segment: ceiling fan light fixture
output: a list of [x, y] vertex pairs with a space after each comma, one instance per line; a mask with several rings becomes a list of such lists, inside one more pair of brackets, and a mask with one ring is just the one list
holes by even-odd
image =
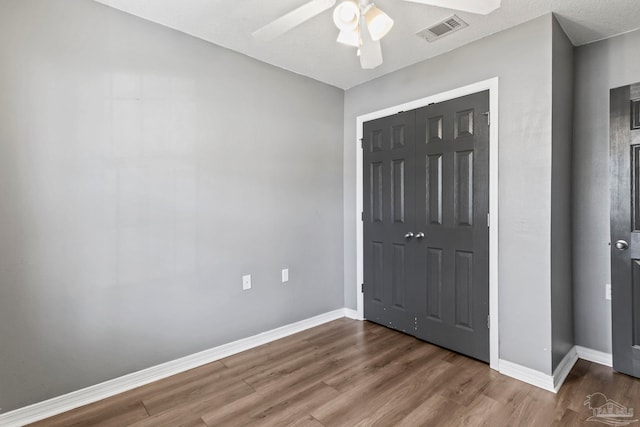
[[339, 4], [334, 10], [333, 17], [335, 25], [342, 31], [352, 31], [357, 29], [360, 17], [360, 9], [357, 3], [350, 0], [346, 0]]
[[341, 30], [336, 41], [347, 46], [358, 47], [361, 45], [361, 41], [360, 34], [357, 28], [354, 30], [349, 31], [345, 30]]
[[372, 4], [366, 11], [364, 15], [370, 35], [373, 41], [378, 41], [388, 34], [393, 27], [394, 21], [385, 13]]

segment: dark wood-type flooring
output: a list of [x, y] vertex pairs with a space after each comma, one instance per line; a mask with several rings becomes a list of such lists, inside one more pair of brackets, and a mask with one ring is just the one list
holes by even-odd
[[574, 367], [559, 393], [554, 394], [499, 374], [485, 364], [369, 322], [340, 319], [332, 322], [54, 417], [34, 424], [38, 426], [225, 426], [484, 426], [541, 426], [606, 425], [585, 420], [593, 413], [584, 404], [587, 395], [598, 392], [640, 413], [640, 380], [617, 373], [610, 368], [581, 360]]

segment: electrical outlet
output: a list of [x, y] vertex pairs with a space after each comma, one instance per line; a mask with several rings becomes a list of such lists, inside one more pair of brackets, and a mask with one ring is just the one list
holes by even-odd
[[289, 270], [287, 269], [282, 269], [282, 283], [288, 282], [289, 278]]
[[252, 285], [251, 284], [251, 275], [244, 275], [243, 277], [242, 275], [243, 289], [244, 290], [246, 290], [251, 289]]
[[607, 284], [609, 283], [605, 284], [605, 299], [607, 300], [611, 300], [611, 284]]

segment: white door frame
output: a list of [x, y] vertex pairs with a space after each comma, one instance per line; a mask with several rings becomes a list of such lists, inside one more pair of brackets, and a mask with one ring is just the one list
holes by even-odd
[[357, 266], [356, 278], [357, 312], [359, 320], [364, 318], [363, 307], [363, 296], [361, 286], [363, 282], [363, 224], [361, 218], [361, 214], [363, 210], [363, 153], [360, 142], [363, 137], [363, 123], [372, 120], [425, 106], [432, 103], [437, 103], [486, 90], [490, 91], [489, 164], [489, 227], [489, 292], [490, 340], [490, 365], [492, 369], [498, 370], [499, 361], [498, 272], [498, 194], [499, 190], [498, 183], [498, 136], [498, 76], [490, 79], [478, 82], [462, 87], [362, 115], [356, 118], [356, 209], [354, 217], [356, 222]]

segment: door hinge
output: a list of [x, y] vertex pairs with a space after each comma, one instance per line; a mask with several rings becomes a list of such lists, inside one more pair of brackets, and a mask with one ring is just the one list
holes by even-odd
[[490, 213], [487, 213], [487, 227], [490, 228]]
[[364, 283], [362, 283], [361, 286], [361, 293], [364, 293]]
[[490, 315], [488, 315], [487, 318], [487, 328], [490, 329]]
[[361, 149], [364, 149], [364, 140], [362, 139], [360, 139], [361, 145]]
[[364, 221], [364, 213], [362, 210], [361, 215], [361, 221]]
[[487, 117], [487, 123], [489, 127], [491, 123], [490, 122], [490, 112], [486, 112], [482, 114]]

